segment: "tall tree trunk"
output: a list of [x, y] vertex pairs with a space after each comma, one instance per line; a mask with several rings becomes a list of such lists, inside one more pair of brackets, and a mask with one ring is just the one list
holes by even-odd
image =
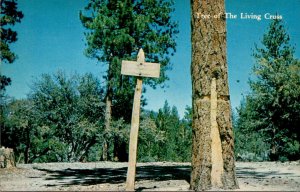
[[192, 64], [191, 69], [193, 93], [193, 140], [191, 184], [191, 190], [221, 189], [233, 189], [238, 188], [235, 171], [234, 144], [229, 96], [226, 54], [226, 29], [224, 0], [209, 1], [203, 0], [191, 0], [192, 18]]
[[103, 146], [102, 160], [105, 161], [109, 160], [109, 155], [108, 151], [109, 147], [109, 135], [111, 123], [112, 115], [112, 99], [113, 95], [112, 82], [113, 78], [112, 69], [112, 63], [110, 63], [109, 66], [107, 74], [107, 81], [106, 100], [105, 121], [105, 128], [104, 132], [105, 132], [103, 139]]
[[[109, 156], [108, 152], [109, 146], [109, 136], [108, 136], [110, 129], [112, 113], [112, 91], [110, 87], [110, 85], [108, 85], [106, 98], [106, 102], [105, 119], [105, 133], [103, 138], [102, 155], [102, 160], [105, 161], [109, 160]], [[108, 83], [109, 84], [110, 84], [109, 80]]]

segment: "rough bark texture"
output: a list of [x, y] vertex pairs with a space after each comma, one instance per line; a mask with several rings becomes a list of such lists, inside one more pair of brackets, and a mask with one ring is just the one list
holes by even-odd
[[[227, 189], [231, 189], [238, 188], [235, 172], [234, 145], [231, 117], [228, 82], [226, 54], [226, 26], [224, 12], [225, 14], [224, 0], [209, 1], [203, 0], [191, 0], [192, 18], [192, 64], [191, 68], [193, 92], [193, 144], [192, 163], [191, 186], [191, 190], [216, 189], [220, 188]], [[215, 90], [217, 95], [217, 101], [212, 98], [211, 90]], [[217, 109], [216, 113], [212, 113], [214, 107]], [[211, 84], [214, 78], [215, 86]], [[215, 165], [217, 161], [219, 165]]]
[[5, 148], [4, 147], [0, 148], [0, 168], [7, 168], [16, 167], [15, 158], [14, 154], [13, 149], [9, 148]]

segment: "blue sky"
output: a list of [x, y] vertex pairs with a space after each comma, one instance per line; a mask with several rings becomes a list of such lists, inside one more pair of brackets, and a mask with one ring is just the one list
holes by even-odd
[[[18, 0], [19, 8], [25, 15], [21, 23], [17, 24], [14, 28], [18, 33], [18, 41], [11, 46], [13, 51], [20, 57], [12, 64], [1, 64], [1, 72], [6, 75], [12, 78], [12, 85], [7, 88], [7, 94], [16, 98], [25, 98], [27, 93], [29, 93], [32, 82], [43, 73], [54, 73], [59, 70], [63, 70], [70, 74], [76, 72], [81, 74], [89, 72], [100, 77], [104, 74], [105, 70], [104, 66], [91, 59], [86, 58], [83, 54], [85, 47], [84, 29], [81, 24], [79, 18], [79, 11], [83, 9], [87, 2], [82, 0]], [[299, 58], [300, 52], [298, 44], [300, 41], [300, 0], [225, 0], [226, 11], [237, 15], [237, 19], [227, 19], [227, 55], [229, 74], [229, 83], [232, 107], [235, 108], [239, 105], [243, 95], [247, 94], [249, 91], [248, 81], [254, 61], [251, 55], [255, 43], [259, 43], [270, 22], [271, 21], [263, 18], [260, 22], [254, 19], [241, 19], [240, 14], [252, 14], [264, 16], [266, 13], [282, 15], [286, 27], [291, 39], [291, 44], [296, 47], [296, 57]], [[175, 8], [174, 19], [178, 21], [180, 33], [177, 39], [178, 46], [176, 54], [171, 60], [173, 64], [173, 69], [167, 73], [171, 79], [165, 84], [170, 88], [161, 89], [159, 88], [153, 90], [149, 87], [144, 95], [148, 101], [147, 109], [157, 110], [163, 106], [165, 100], [168, 100], [169, 104], [177, 107], [180, 115], [183, 116], [185, 109], [187, 105], [191, 106], [191, 92], [190, 65], [191, 61], [190, 24], [190, 0], [175, 0]]]

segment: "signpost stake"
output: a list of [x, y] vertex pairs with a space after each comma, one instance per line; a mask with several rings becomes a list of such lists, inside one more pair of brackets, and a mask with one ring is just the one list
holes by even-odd
[[142, 92], [142, 77], [159, 77], [160, 71], [160, 65], [157, 63], [145, 63], [145, 57], [144, 53], [142, 49], [140, 49], [137, 57], [137, 61], [122, 61], [121, 74], [126, 75], [138, 76], [135, 91], [133, 104], [130, 135], [129, 150], [129, 158], [127, 174], [126, 187], [126, 191], [134, 191], [135, 184], [136, 168], [137, 149], [140, 114], [140, 103]]
[[140, 102], [142, 91], [142, 79], [140, 76], [137, 80], [137, 82], [135, 90], [134, 100], [132, 113], [131, 128], [130, 134], [129, 151], [129, 158], [127, 175], [126, 188], [127, 191], [134, 191], [134, 187], [136, 171], [136, 165], [137, 149], [138, 135], [139, 127], [140, 107]]

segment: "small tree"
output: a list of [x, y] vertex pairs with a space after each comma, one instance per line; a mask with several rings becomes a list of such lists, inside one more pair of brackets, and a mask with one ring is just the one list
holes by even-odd
[[90, 149], [96, 142], [98, 137], [102, 137], [101, 133], [102, 129], [104, 105], [102, 102], [103, 97], [103, 92], [97, 79], [90, 74], [86, 74], [80, 78], [77, 74], [68, 78], [63, 72], [59, 72], [52, 77], [52, 76], [46, 74], [40, 79], [35, 82], [30, 98], [34, 103], [34, 109], [39, 116], [38, 126], [46, 132], [42, 137], [47, 140], [49, 151], [54, 161], [80, 161], [87, 157]]
[[[88, 57], [95, 58], [100, 62], [108, 63], [107, 71], [104, 76], [106, 80], [106, 93], [105, 100], [106, 104], [105, 129], [109, 133], [112, 115], [114, 115], [118, 118], [123, 117], [126, 122], [130, 122], [130, 117], [132, 106], [132, 100], [134, 91], [135, 79], [132, 77], [122, 77], [120, 73], [122, 59], [131, 59], [135, 58], [139, 48], [143, 48], [147, 55], [147, 59], [151, 62], [159, 62], [161, 65], [161, 74], [159, 79], [145, 79], [145, 83], [153, 87], [164, 82], [167, 78], [165, 71], [170, 68], [170, 60], [169, 55], [174, 53], [176, 44], [173, 36], [178, 33], [177, 24], [171, 20], [171, 14], [174, 9], [172, 8], [173, 2], [168, 0], [167, 1], [151, 0], [144, 1], [118, 0], [112, 0], [108, 1], [102, 0], [92, 0], [87, 5], [84, 12], [80, 12], [80, 19], [82, 23], [88, 30], [86, 34], [87, 44], [87, 48], [85, 52]], [[107, 160], [107, 148], [107, 137], [103, 144], [103, 160]]]
[[32, 155], [30, 152], [34, 146], [32, 138], [34, 133], [37, 132], [36, 119], [33, 109], [33, 103], [29, 100], [24, 99], [20, 100], [15, 100], [8, 104], [8, 110], [6, 116], [5, 128], [3, 131], [3, 135], [4, 139], [3, 142], [5, 145], [14, 149], [17, 156], [19, 160], [21, 156], [24, 161], [24, 163], [28, 163], [32, 162]]
[[187, 108], [186, 114], [184, 119], [180, 119], [176, 106], [170, 107], [166, 100], [163, 107], [157, 112], [150, 111], [145, 111], [142, 113], [139, 137], [138, 159], [142, 161], [182, 161], [189, 162], [191, 155], [191, 138], [192, 134], [191, 125], [191, 112], [190, 108]]
[[88, 156], [93, 145], [102, 140], [104, 116], [103, 92], [100, 86], [99, 80], [90, 74], [86, 74], [81, 77], [74, 75], [68, 78], [64, 73], [60, 72], [52, 76], [45, 74], [40, 78], [35, 81], [28, 99], [14, 101], [9, 104], [5, 113], [5, 127], [1, 129], [2, 133], [1, 138], [5, 145], [15, 149], [17, 158], [21, 160], [24, 159], [24, 163], [58, 161], [81, 161], [85, 159], [89, 159]]
[[140, 128], [139, 135], [139, 142], [138, 153], [137, 153], [139, 161], [145, 162], [148, 161], [152, 162], [154, 161], [158, 161], [160, 160], [158, 154], [159, 151], [163, 150], [159, 147], [161, 143], [167, 144], [165, 134], [165, 132], [158, 129], [156, 125], [155, 120], [153, 117], [153, 112], [143, 112], [141, 118]]

